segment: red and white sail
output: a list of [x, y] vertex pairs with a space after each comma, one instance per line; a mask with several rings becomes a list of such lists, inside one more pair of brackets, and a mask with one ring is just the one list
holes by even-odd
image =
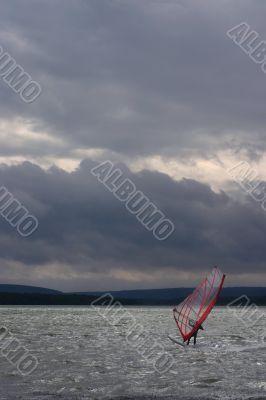
[[205, 321], [215, 304], [222, 289], [225, 278], [225, 275], [215, 266], [212, 271], [190, 295], [173, 310], [175, 320], [184, 341], [189, 340], [201, 324]]

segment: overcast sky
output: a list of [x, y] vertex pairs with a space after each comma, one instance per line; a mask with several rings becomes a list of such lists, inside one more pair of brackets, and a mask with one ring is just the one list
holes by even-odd
[[[250, 57], [226, 35], [227, 31], [244, 21], [258, 33], [260, 40], [266, 40], [265, 0], [144, 0], [1, 0], [0, 27], [0, 45], [42, 88], [42, 93], [33, 103], [27, 104], [0, 78], [0, 181], [39, 221], [39, 228], [29, 237], [20, 237], [16, 230], [0, 215], [0, 282], [44, 286], [64, 290], [96, 290], [191, 286], [215, 264], [228, 274], [227, 285], [266, 285], [266, 212], [231, 179], [226, 170], [244, 160], [257, 171], [259, 179], [266, 180], [265, 102], [266, 75]], [[174, 224], [176, 230], [167, 240], [159, 241], [90, 173], [91, 168], [104, 160], [111, 160]]]

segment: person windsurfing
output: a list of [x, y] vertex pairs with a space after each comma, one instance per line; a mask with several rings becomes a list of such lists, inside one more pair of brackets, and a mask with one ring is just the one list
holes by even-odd
[[[187, 341], [187, 345], [189, 345], [191, 337], [194, 337], [194, 344], [196, 344], [198, 331], [203, 329], [202, 325], [215, 305], [224, 284], [225, 276], [218, 267], [214, 267], [210, 273], [202, 281], [186, 298], [173, 309], [173, 313], [174, 319], [183, 339], [182, 347]], [[179, 344], [181, 343], [169, 337], [175, 343]]]
[[190, 343], [191, 338], [193, 337], [194, 339], [194, 345], [196, 345], [196, 342], [199, 329], [200, 330], [204, 330], [204, 329], [201, 324], [194, 333], [187, 341], [187, 345], [191, 344]]

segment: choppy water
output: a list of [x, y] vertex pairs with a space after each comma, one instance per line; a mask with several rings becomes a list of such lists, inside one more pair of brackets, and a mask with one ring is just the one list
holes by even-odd
[[[163, 345], [165, 353], [173, 357], [174, 363], [169, 371], [161, 374], [154, 370], [153, 363], [138, 353], [134, 347], [128, 344], [126, 337], [131, 322], [123, 319], [112, 327], [98, 309], [79, 307], [0, 307], [1, 326], [6, 326], [14, 335], [25, 346], [38, 358], [39, 366], [30, 376], [22, 376], [0, 353], [0, 399], [120, 399], [220, 399], [266, 399], [266, 342], [256, 335], [250, 327], [244, 325], [241, 319], [236, 317], [237, 313], [236, 309], [216, 308], [205, 324], [205, 331], [199, 333], [197, 347], [192, 345], [185, 349], [170, 342], [166, 335], [178, 336], [170, 307], [130, 307], [126, 310], [134, 316], [151, 338], [144, 345], [149, 352], [154, 340]], [[256, 323], [256, 330], [261, 329], [266, 330], [266, 308], [260, 308], [261, 317]], [[243, 315], [245, 321], [251, 315]]]

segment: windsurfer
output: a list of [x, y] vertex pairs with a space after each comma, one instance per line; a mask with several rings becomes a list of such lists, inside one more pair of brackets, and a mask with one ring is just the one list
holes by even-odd
[[224, 283], [225, 275], [220, 271], [218, 267], [215, 267], [197, 287], [194, 291], [185, 298], [178, 306], [173, 309], [173, 313], [175, 321], [183, 339], [183, 343], [189, 344], [191, 337], [194, 337], [194, 344], [196, 344], [198, 331], [203, 329], [202, 325], [215, 305]]
[[190, 337], [187, 341], [187, 345], [191, 344], [190, 343], [190, 341], [193, 336], [194, 339], [194, 345], [196, 345], [196, 341], [198, 332], [200, 330], [204, 330], [204, 329], [201, 324], [198, 328], [191, 337], [191, 338]]

